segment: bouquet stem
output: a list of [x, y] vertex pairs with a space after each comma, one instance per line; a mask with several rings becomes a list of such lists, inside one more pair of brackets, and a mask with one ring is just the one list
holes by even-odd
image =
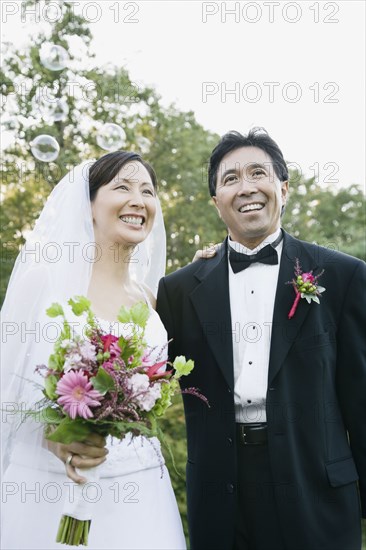
[[59, 527], [56, 539], [56, 542], [63, 544], [67, 544], [72, 546], [76, 546], [81, 545], [87, 546], [88, 542], [88, 538], [91, 522], [91, 520], [78, 520], [74, 518], [69, 516], [63, 515], [60, 521]]

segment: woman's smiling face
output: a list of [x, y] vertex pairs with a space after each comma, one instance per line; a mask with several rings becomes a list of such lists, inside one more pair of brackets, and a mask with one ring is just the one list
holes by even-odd
[[92, 203], [92, 209], [95, 237], [97, 244], [117, 244], [135, 245], [145, 240], [149, 234], [153, 226], [156, 210], [156, 193], [149, 172], [139, 161], [132, 161], [126, 163], [114, 178], [108, 183], [100, 187]]

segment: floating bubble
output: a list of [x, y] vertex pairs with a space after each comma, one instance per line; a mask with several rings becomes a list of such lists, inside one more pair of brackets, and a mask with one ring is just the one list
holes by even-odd
[[69, 59], [68, 53], [64, 47], [51, 43], [46, 43], [41, 46], [40, 53], [40, 59], [43, 66], [52, 71], [58, 71], [63, 70], [67, 66]]
[[66, 100], [62, 98], [58, 98], [53, 101], [43, 101], [41, 105], [40, 104], [40, 109], [43, 119], [48, 122], [61, 121], [66, 119], [69, 112], [69, 108]]
[[136, 143], [138, 147], [142, 154], [148, 154], [150, 150], [151, 146], [151, 141], [147, 138], [143, 136], [141, 136], [136, 139]]
[[30, 144], [32, 153], [37, 160], [44, 162], [50, 162], [55, 160], [59, 156], [60, 147], [56, 139], [49, 135], [43, 134], [36, 137]]
[[108, 151], [112, 151], [120, 149], [125, 143], [126, 139], [126, 133], [121, 127], [116, 124], [112, 123], [105, 123], [102, 127], [98, 132], [97, 137], [97, 144], [102, 148]]
[[46, 122], [51, 123], [57, 121], [61, 121], [66, 119], [69, 112], [69, 108], [65, 98], [57, 98], [52, 91], [47, 88], [38, 88], [32, 100], [32, 106], [35, 112], [38, 112]]

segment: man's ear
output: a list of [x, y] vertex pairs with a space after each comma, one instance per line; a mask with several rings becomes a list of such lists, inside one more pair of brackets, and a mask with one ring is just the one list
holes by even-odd
[[281, 183], [281, 189], [282, 205], [285, 206], [287, 202], [289, 187], [289, 183], [287, 180]]
[[218, 205], [217, 197], [216, 196], [212, 196], [212, 200], [214, 204], [220, 218], [221, 218], [221, 215]]

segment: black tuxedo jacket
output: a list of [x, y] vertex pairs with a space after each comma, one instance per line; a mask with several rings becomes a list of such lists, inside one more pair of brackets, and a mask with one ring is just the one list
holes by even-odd
[[[273, 477], [273, 489], [287, 550], [355, 550], [360, 548], [360, 501], [366, 517], [366, 264], [350, 256], [298, 240], [285, 233], [273, 316], [267, 397], [268, 446]], [[181, 354], [196, 361], [194, 371], [182, 382], [187, 387], [198, 387], [209, 400], [210, 408], [194, 396], [184, 395], [188, 447], [187, 478], [188, 517], [192, 550], [232, 550], [235, 529], [237, 472], [233, 386], [233, 358], [226, 241], [214, 258], [195, 262], [162, 279], [159, 288], [157, 309], [172, 341], [169, 353], [171, 358]], [[288, 314], [295, 297], [294, 288], [285, 283], [293, 279], [296, 257], [300, 262], [303, 272], [313, 271], [315, 275], [325, 269], [319, 283], [326, 288], [318, 304], [301, 299], [294, 317], [289, 321]]]

